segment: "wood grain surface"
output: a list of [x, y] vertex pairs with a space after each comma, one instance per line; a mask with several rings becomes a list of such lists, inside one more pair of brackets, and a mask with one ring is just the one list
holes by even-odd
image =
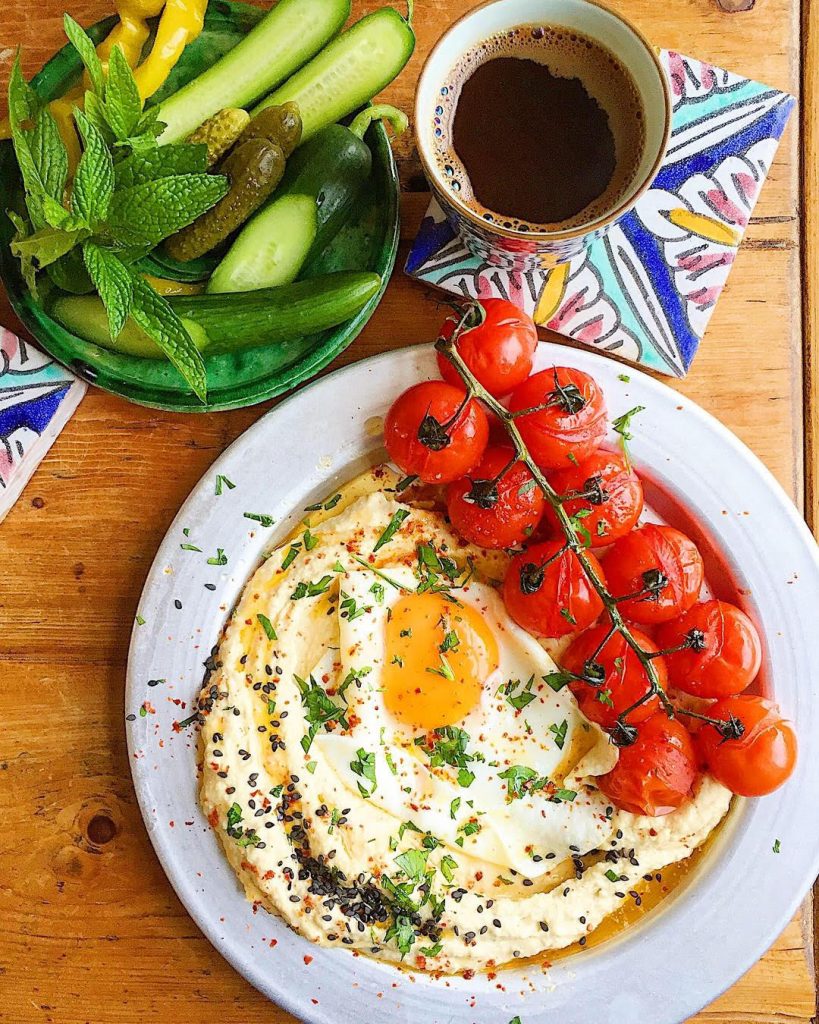
[[[122, 726], [126, 650], [139, 593], [157, 545], [187, 493], [220, 452], [270, 406], [211, 416], [159, 414], [91, 389], [0, 530], [0, 821], [0, 1021], [10, 1024], [136, 1024], [140, 1022], [244, 1022], [253, 1017], [282, 1024], [292, 1018], [263, 999], [212, 949], [180, 905], [152, 852], [133, 794]], [[691, 373], [677, 387], [727, 424], [760, 456], [800, 506], [817, 515], [815, 336], [817, 305], [817, 131], [819, 11], [815, 0], [762, 0], [738, 13], [728, 14], [713, 0], [609, 0], [610, 5], [637, 21], [654, 41], [799, 94], [802, 78], [813, 105], [791, 120], [728, 284]], [[699, 1024], [808, 1024], [816, 1015], [810, 906], [806, 905], [762, 960], [718, 1000], [693, 1019]], [[435, 296], [399, 272], [426, 205], [423, 179], [409, 134], [396, 146], [404, 182], [402, 252], [386, 297], [360, 338], [335, 366], [375, 352], [431, 339], [442, 314]], [[4, 86], [14, 46], [22, 44], [25, 71], [30, 75], [61, 43], [62, 0], [1, 0], [0, 5], [0, 81]], [[409, 67], [385, 95], [409, 111], [422, 59], [445, 25], [471, 6], [470, 0], [415, 0], [418, 47]], [[111, 12], [107, 0], [76, 0], [70, 12], [85, 25]], [[0, 295], [0, 322], [14, 329], [18, 324]], [[356, 16], [376, 5], [354, 1]], [[808, 276], [803, 310], [800, 284]]]

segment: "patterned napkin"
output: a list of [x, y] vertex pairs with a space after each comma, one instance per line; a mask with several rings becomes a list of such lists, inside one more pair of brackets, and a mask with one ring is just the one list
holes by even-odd
[[728, 275], [795, 100], [787, 94], [671, 51], [661, 51], [660, 57], [671, 84], [673, 103], [672, 135], [666, 157], [657, 178], [632, 211], [582, 255], [549, 271], [508, 271], [472, 256], [447, 222], [438, 204], [432, 200], [404, 268], [409, 275], [458, 295], [506, 297], [531, 313], [538, 323], [565, 336], [675, 377], [686, 375]]
[[5, 328], [0, 327], [0, 522], [4, 518], [85, 393], [86, 385], [49, 357]]

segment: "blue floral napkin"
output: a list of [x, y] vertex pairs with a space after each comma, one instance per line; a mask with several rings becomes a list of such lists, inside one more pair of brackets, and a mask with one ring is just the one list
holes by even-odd
[[660, 55], [671, 84], [673, 103], [672, 133], [665, 161], [652, 186], [621, 221], [577, 259], [548, 271], [508, 271], [472, 256], [450, 226], [434, 199], [431, 203], [404, 268], [409, 275], [458, 295], [506, 297], [528, 311], [539, 324], [570, 338], [679, 378], [686, 374], [721, 293], [795, 101], [790, 95], [669, 50]]
[[5, 328], [0, 327], [0, 522], [13, 505], [39, 463], [77, 406], [86, 389], [86, 385], [49, 357]]

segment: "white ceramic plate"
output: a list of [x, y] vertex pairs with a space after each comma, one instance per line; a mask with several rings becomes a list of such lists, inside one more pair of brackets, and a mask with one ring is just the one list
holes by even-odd
[[[618, 939], [556, 964], [548, 971], [532, 968], [502, 972], [502, 988], [482, 976], [436, 980], [310, 944], [266, 912], [254, 913], [198, 807], [194, 730], [175, 731], [174, 723], [186, 716], [203, 679], [203, 666], [240, 591], [266, 548], [302, 516], [302, 510], [371, 463], [380, 442], [380, 421], [395, 396], [409, 385], [437, 375], [431, 346], [419, 346], [361, 361], [306, 387], [259, 420], [218, 459], [181, 508], [156, 556], [142, 595], [129, 658], [126, 700], [127, 734], [136, 793], [156, 852], [180, 899], [216, 948], [260, 991], [304, 1020], [321, 1024], [366, 1020], [442, 1024], [504, 1024], [519, 1015], [523, 1024], [633, 1024], [677, 1024], [709, 1002], [752, 965], [784, 927], [818, 871], [819, 849], [814, 817], [819, 800], [819, 560], [815, 543], [786, 495], [759, 461], [719, 423], [674, 391], [634, 369], [621, 381], [622, 366], [595, 354], [541, 343], [536, 368], [569, 364], [595, 375], [605, 391], [611, 418], [642, 404], [631, 448], [637, 467], [652, 481], [646, 493], [654, 506], [701, 543], [715, 590], [737, 591], [762, 630], [766, 651], [762, 686], [797, 724], [801, 750], [796, 772], [783, 789], [762, 800], [739, 801], [702, 866], [656, 911]], [[270, 514], [277, 523], [268, 529], [244, 517], [244, 512]], [[219, 548], [228, 559], [224, 566], [209, 564]]]

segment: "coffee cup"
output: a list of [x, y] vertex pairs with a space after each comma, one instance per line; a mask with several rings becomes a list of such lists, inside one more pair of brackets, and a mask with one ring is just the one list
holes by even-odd
[[[631, 209], [659, 172], [670, 135], [672, 106], [668, 82], [656, 51], [635, 26], [594, 0], [490, 0], [455, 21], [433, 48], [421, 72], [415, 101], [415, 125], [419, 155], [430, 187], [447, 218], [474, 256], [507, 269], [547, 269], [574, 258]], [[497, 116], [486, 125], [475, 120], [475, 98], [482, 89], [510, 86], [519, 65], [496, 65], [492, 79], [486, 66], [501, 57], [526, 59], [535, 87], [541, 79], [549, 87], [540, 106], [532, 97], [533, 87], [523, 86], [520, 108], [538, 119], [540, 135], [525, 143], [499, 136], [481, 160], [482, 135], [498, 129], [497, 102], [485, 103]], [[468, 160], [461, 160], [456, 141], [466, 149], [471, 140], [473, 175], [495, 200], [488, 203], [471, 180]], [[520, 216], [520, 209], [498, 209], [506, 186], [512, 199], [542, 217]], [[601, 128], [601, 153], [590, 158], [589, 126]], [[589, 175], [597, 172], [604, 189], [588, 203]], [[550, 142], [563, 165], [550, 167]], [[578, 98], [577, 124], [572, 123], [573, 110], [563, 107]], [[587, 189], [574, 198], [571, 187], [575, 179]], [[515, 168], [527, 167], [526, 178], [515, 178]], [[597, 112], [598, 120], [583, 123], [583, 117]], [[544, 101], [549, 98], [564, 104], [557, 109]], [[501, 109], [517, 109], [514, 98]], [[608, 61], [608, 79], [599, 69]], [[581, 208], [571, 209], [573, 197]]]

